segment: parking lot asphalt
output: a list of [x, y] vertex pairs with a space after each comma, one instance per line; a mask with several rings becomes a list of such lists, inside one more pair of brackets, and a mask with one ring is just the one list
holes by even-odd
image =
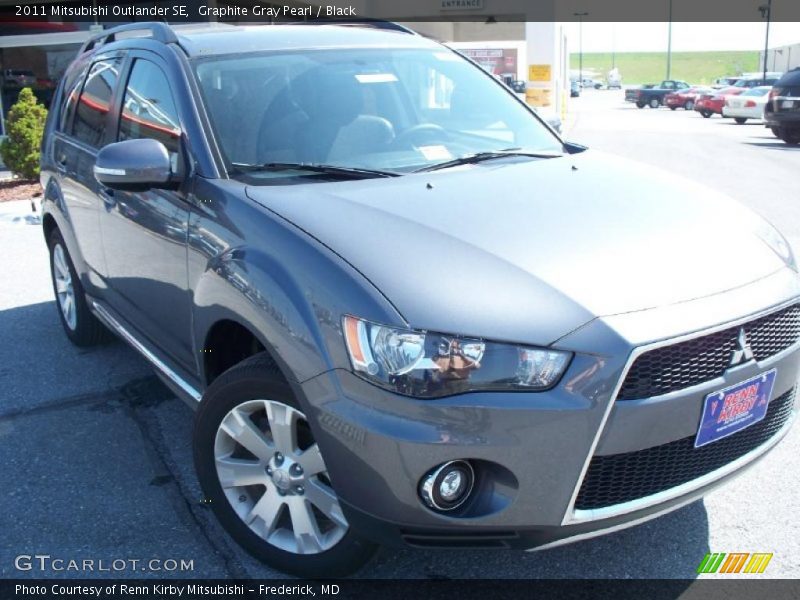
[[[156, 576], [277, 578], [282, 576], [250, 558], [227, 537], [201, 499], [191, 460], [192, 411], [158, 382], [146, 362], [120, 341], [84, 351], [70, 346], [60, 328], [48, 275], [48, 257], [39, 226], [26, 222], [24, 203], [0, 205], [0, 237], [3, 241], [0, 295], [0, 491], [0, 577]], [[773, 558], [764, 577], [800, 577], [800, 529], [796, 517], [800, 487], [800, 428], [796, 427], [770, 455], [731, 484], [678, 511], [636, 527], [599, 538], [541, 552], [384, 550], [358, 576], [380, 578], [691, 578], [706, 552], [772, 552]], [[783, 229], [796, 248], [800, 248], [800, 198], [796, 184], [800, 163], [800, 149], [787, 147], [759, 125], [736, 126], [717, 117], [709, 120], [681, 111], [638, 109], [623, 102], [619, 92], [588, 91], [570, 104], [575, 112], [565, 137], [599, 149], [651, 163], [717, 188], [758, 211]], [[113, 572], [17, 571], [15, 556], [41, 554], [63, 559], [192, 560], [193, 571], [146, 571], [128, 566]]]

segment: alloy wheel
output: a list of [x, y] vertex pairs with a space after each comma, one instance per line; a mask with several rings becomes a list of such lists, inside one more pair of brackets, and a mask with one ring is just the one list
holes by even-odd
[[60, 244], [56, 244], [53, 249], [53, 274], [57, 296], [57, 300], [65, 322], [70, 329], [74, 331], [77, 326], [77, 320], [75, 296], [71, 273], [67, 261], [63, 248]]
[[319, 446], [314, 442], [305, 414], [287, 404], [270, 400], [251, 400], [239, 404], [227, 413], [217, 429], [214, 450], [216, 472], [224, 494], [240, 519], [258, 536], [279, 549], [296, 554], [317, 554], [333, 548], [347, 532], [348, 525], [330, 481]]

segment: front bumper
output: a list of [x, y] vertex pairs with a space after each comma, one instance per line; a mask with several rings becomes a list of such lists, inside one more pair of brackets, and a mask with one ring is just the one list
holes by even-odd
[[[663, 308], [596, 319], [555, 344], [576, 354], [558, 387], [545, 393], [472, 393], [435, 400], [417, 400], [388, 393], [343, 370], [331, 371], [302, 383], [305, 407], [347, 517], [355, 528], [380, 543], [423, 546], [486, 547], [504, 546], [530, 548], [554, 545], [633, 525], [693, 501], [740, 472], [770, 449], [788, 430], [794, 411], [764, 443], [722, 467], [677, 487], [627, 503], [583, 510], [575, 507], [578, 494], [593, 458], [635, 452], [684, 439], [696, 432], [705, 395], [773, 367], [778, 370], [773, 399], [795, 387], [800, 367], [800, 342], [758, 363], [750, 362], [725, 372], [722, 377], [657, 397], [631, 401], [614, 402], [628, 369], [638, 355], [654, 346], [708, 334], [710, 323], [721, 323], [717, 330], [800, 301], [800, 283], [795, 272], [785, 269], [759, 282], [716, 296]], [[435, 466], [452, 459], [469, 459], [482, 468], [477, 499], [459, 514], [429, 511], [420, 501], [417, 490], [420, 479]], [[764, 297], [772, 299], [771, 308], [764, 310]]]

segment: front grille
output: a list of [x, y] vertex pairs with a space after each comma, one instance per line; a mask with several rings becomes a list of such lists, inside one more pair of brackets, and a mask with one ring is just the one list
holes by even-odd
[[666, 444], [628, 453], [593, 457], [582, 484], [574, 508], [583, 510], [603, 508], [649, 496], [691, 481], [720, 468], [764, 444], [785, 424], [791, 415], [795, 390], [793, 389], [771, 401], [766, 415], [761, 421], [727, 437], [698, 448], [694, 447], [695, 435]]
[[800, 339], [800, 303], [741, 325], [711, 334], [645, 352], [637, 358], [629, 371], [617, 397], [618, 400], [631, 400], [651, 397], [675, 391], [714, 379], [722, 375], [729, 367], [733, 351], [738, 347], [737, 341], [741, 329], [744, 329], [755, 359], [761, 361], [789, 347]]

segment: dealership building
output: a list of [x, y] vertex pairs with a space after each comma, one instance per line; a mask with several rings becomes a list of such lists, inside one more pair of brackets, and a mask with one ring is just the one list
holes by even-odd
[[[555, 0], [533, 3], [527, 0], [355, 0], [346, 3], [287, 0], [277, 3], [228, 0], [177, 0], [176, 5], [185, 5], [190, 19], [195, 21], [207, 19], [218, 24], [241, 25], [265, 22], [264, 14], [274, 15], [265, 21], [296, 21], [299, 15], [316, 15], [323, 5], [340, 4], [353, 7], [357, 16], [390, 20], [400, 22], [422, 34], [452, 45], [506, 82], [522, 80], [527, 82], [526, 100], [531, 104], [562, 113], [566, 112], [569, 84], [568, 47], [564, 24], [553, 20]], [[96, 33], [124, 22], [153, 20], [149, 12], [167, 6], [164, 2], [118, 2], [104, 10], [102, 1], [93, 3], [95, 16], [73, 16], [79, 7], [88, 7], [85, 2], [44, 0], [26, 4], [28, 15], [17, 15], [8, 6], [0, 25], [0, 71], [2, 75], [2, 114], [5, 119], [9, 106], [14, 103], [21, 87], [30, 86], [44, 103], [49, 105], [55, 87], [83, 42]], [[197, 27], [178, 18], [166, 17], [177, 29]], [[531, 5], [537, 6], [539, 16], [532, 19]]]
[[[785, 72], [794, 68], [800, 67], [800, 43], [783, 46], [774, 48], [770, 48], [767, 52], [767, 70], [775, 72]], [[759, 66], [764, 64], [764, 53], [763, 50], [760, 54]]]

